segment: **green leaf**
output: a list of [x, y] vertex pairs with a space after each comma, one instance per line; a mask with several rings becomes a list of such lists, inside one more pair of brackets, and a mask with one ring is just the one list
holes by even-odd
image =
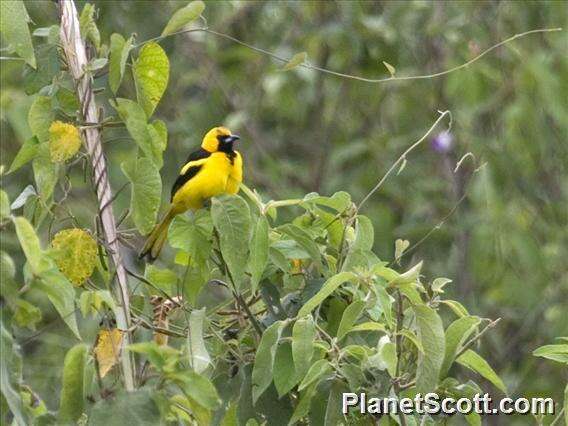
[[401, 329], [397, 334], [405, 337], [412, 342], [419, 352], [424, 353], [424, 349], [421, 343], [418, 339], [416, 335], [410, 330], [406, 329]]
[[317, 387], [317, 383], [313, 383], [313, 385], [309, 386], [303, 390], [300, 394], [299, 401], [289, 422], [288, 425], [293, 425], [308, 414], [313, 397], [316, 393]]
[[0, 1], [0, 30], [6, 41], [17, 54], [27, 62], [31, 67], [36, 68], [36, 61], [31, 36], [29, 31], [28, 24], [31, 20], [22, 1]]
[[252, 373], [252, 387], [253, 403], [256, 404], [257, 400], [261, 396], [271, 383], [273, 378], [273, 366], [278, 342], [285, 324], [283, 321], [277, 321], [265, 330], [262, 336], [256, 353], [254, 365]]
[[33, 227], [25, 217], [14, 217], [14, 223], [18, 239], [23, 250], [27, 260], [31, 267], [35, 275], [41, 273], [44, 267], [42, 260], [43, 255], [39, 239]]
[[49, 139], [49, 128], [54, 118], [54, 111], [53, 113], [51, 98], [46, 96], [37, 96], [33, 102], [28, 113], [28, 123], [33, 135], [37, 136], [39, 142], [47, 142]]
[[394, 324], [392, 311], [392, 307], [393, 299], [388, 293], [381, 283], [375, 283], [372, 288], [374, 290], [386, 322], [389, 328], [393, 328]]
[[139, 158], [125, 161], [121, 165], [122, 170], [131, 183], [131, 198], [130, 207], [135, 225], [141, 234], [145, 235], [152, 230], [157, 218], [161, 200], [162, 183], [159, 171], [149, 158]]
[[58, 177], [58, 172], [59, 168], [58, 164], [52, 162], [50, 156], [48, 143], [43, 143], [38, 146], [38, 152], [32, 163], [32, 167], [37, 188], [41, 199], [45, 202], [50, 198], [53, 193]]
[[87, 317], [89, 315], [95, 316], [101, 313], [103, 303], [114, 312], [116, 312], [117, 307], [115, 302], [109, 290], [97, 290], [95, 291], [84, 291], [81, 295], [79, 301], [79, 306], [83, 317]]
[[177, 215], [169, 229], [168, 239], [172, 247], [177, 248], [189, 253], [193, 265], [201, 265], [205, 263], [209, 257], [211, 249], [211, 238], [213, 230], [213, 224], [209, 210], [205, 209], [200, 209], [195, 212], [189, 217], [186, 215]]
[[424, 353], [419, 352], [416, 379], [416, 384], [417, 392], [424, 394], [432, 391], [436, 388], [445, 353], [445, 339], [442, 321], [436, 311], [425, 305], [417, 305], [413, 307], [415, 313], [419, 339], [424, 349]]
[[274, 384], [280, 398], [287, 393], [297, 384], [301, 377], [300, 376], [295, 369], [292, 352], [292, 347], [290, 342], [284, 342], [279, 345], [276, 352], [273, 370]]
[[[145, 271], [145, 278], [149, 280], [153, 284], [171, 297], [173, 293], [178, 280], [178, 275], [173, 271], [169, 269], [165, 268], [159, 268], [151, 264], [147, 264]], [[153, 289], [149, 290], [158, 295], [162, 295], [164, 294]]]
[[242, 281], [247, 261], [250, 236], [250, 213], [248, 204], [240, 197], [235, 195], [224, 195], [212, 198], [211, 216], [215, 227], [219, 234], [220, 246], [221, 252], [231, 274], [237, 288], [239, 287]]
[[58, 420], [64, 424], [75, 423], [85, 410], [85, 389], [84, 376], [87, 359], [88, 347], [83, 344], [78, 344], [70, 349], [65, 356], [63, 370], [62, 387], [60, 397], [60, 406], [58, 414]]
[[431, 287], [433, 292], [438, 293], [444, 293], [443, 287], [448, 284], [452, 282], [452, 280], [447, 278], [436, 278], [433, 282]]
[[40, 309], [23, 299], [18, 299], [16, 302], [16, 307], [13, 318], [16, 323], [19, 327], [26, 327], [33, 331], [37, 330], [36, 329], [36, 324], [41, 321], [42, 315]]
[[177, 373], [168, 376], [182, 389], [185, 395], [204, 407], [208, 409], [213, 410], [219, 407], [221, 400], [220, 400], [215, 386], [205, 377], [196, 373], [192, 370], [187, 370], [182, 373]]
[[176, 11], [172, 16], [166, 26], [162, 32], [161, 36], [165, 36], [176, 32], [195, 20], [201, 15], [205, 8], [205, 2], [197, 0], [199, 1], [193, 1], [184, 7]]
[[131, 37], [126, 41], [123, 36], [117, 33], [113, 33], [110, 38], [109, 69], [109, 84], [113, 93], [116, 94], [121, 84], [124, 74], [129, 54], [132, 49], [133, 41], [133, 37]]
[[488, 380], [504, 393], [507, 394], [507, 390], [504, 383], [491, 367], [488, 362], [473, 350], [469, 349], [455, 360], [460, 364], [477, 373]]
[[123, 391], [114, 396], [98, 401], [93, 407], [89, 415], [89, 424], [95, 425], [116, 426], [124, 426], [127, 418], [129, 424], [140, 426], [153, 426], [161, 424], [160, 412], [154, 400], [155, 393], [145, 389], [129, 392]]
[[11, 214], [10, 201], [8, 196], [6, 192], [5, 191], [0, 189], [0, 220], [3, 220], [9, 218]]
[[189, 324], [188, 349], [190, 364], [195, 371], [200, 374], [208, 367], [211, 362], [210, 356], [206, 348], [203, 336], [203, 322], [206, 315], [206, 309], [205, 307], [199, 310], [193, 310], [190, 315]]
[[314, 341], [316, 337], [316, 331], [315, 324], [311, 315], [303, 318], [299, 318], [294, 324], [292, 332], [292, 353], [295, 369], [301, 379], [309, 369], [314, 349]]
[[445, 333], [445, 355], [440, 374], [440, 378], [443, 379], [447, 374], [454, 360], [456, 355], [463, 345], [480, 322], [480, 318], [472, 316], [465, 316], [454, 321], [447, 329]]
[[453, 311], [456, 316], [461, 317], [468, 316], [469, 314], [466, 308], [459, 302], [452, 300], [447, 299], [449, 300], [442, 300], [439, 302], [447, 306]]
[[315, 383], [321, 379], [325, 375], [332, 371], [332, 368], [329, 362], [325, 359], [321, 359], [312, 364], [298, 388], [299, 392], [310, 385], [310, 384]]
[[159, 371], [163, 370], [167, 366], [174, 365], [178, 360], [180, 353], [178, 350], [168, 346], [160, 346], [154, 341], [145, 342], [130, 344], [127, 348], [127, 350], [145, 355], [150, 363]]
[[375, 322], [366, 322], [359, 324], [352, 327], [349, 331], [350, 332], [372, 331], [378, 331], [385, 332], [386, 330], [385, 325], [381, 323]]
[[251, 275], [251, 291], [255, 293], [268, 261], [269, 238], [268, 234], [269, 230], [268, 222], [265, 216], [261, 215], [258, 219], [255, 226], [251, 243], [250, 248], [249, 268]]
[[290, 237], [300, 245], [308, 254], [311, 260], [319, 264], [321, 261], [321, 254], [318, 245], [314, 242], [313, 237], [304, 230], [298, 226], [291, 224], [286, 224], [278, 228], [282, 232]]
[[[60, 71], [60, 66], [56, 44], [50, 44], [48, 41], [48, 44], [42, 44], [36, 48], [37, 62], [37, 69], [34, 69], [28, 65], [25, 66], [24, 71], [24, 89], [26, 94], [33, 95], [52, 83], [53, 79]], [[58, 26], [54, 26], [57, 31], [58, 31]]]
[[361, 300], [357, 300], [350, 304], [344, 311], [338, 329], [336, 337], [339, 339], [343, 338], [351, 329], [365, 308], [366, 302]]
[[92, 4], [86, 3], [82, 11], [79, 19], [80, 21], [80, 29], [81, 35], [84, 40], [88, 40], [92, 42], [92, 43], [98, 51], [100, 47], [100, 34], [95, 22], [95, 14], [96, 12], [94, 7]]
[[409, 247], [410, 243], [408, 240], [397, 239], [395, 242], [395, 261], [398, 262], [407, 248]]
[[568, 363], [568, 344], [555, 344], [549, 345], [542, 346], [533, 351], [533, 355], [545, 358], [559, 362], [564, 363]]
[[165, 151], [167, 147], [168, 133], [167, 127], [164, 121], [160, 120], [156, 120], [151, 123], [148, 129], [154, 142], [153, 143], [159, 147], [161, 151]]
[[391, 78], [395, 76], [396, 71], [395, 67], [388, 63], [389, 62], [383, 61], [384, 66], [385, 66], [390, 74]]
[[48, 271], [42, 272], [40, 281], [36, 284], [48, 297], [61, 317], [78, 339], [81, 339], [77, 325], [75, 313], [75, 292], [73, 286], [63, 274], [57, 270], [53, 269]]
[[286, 71], [291, 70], [302, 64], [304, 64], [308, 57], [307, 52], [301, 52], [294, 55], [281, 69], [282, 71]]
[[161, 168], [163, 163], [162, 152], [160, 145], [160, 141], [153, 138], [149, 128], [151, 125], [147, 123], [146, 115], [142, 107], [135, 102], [127, 99], [117, 98], [115, 103], [110, 102], [117, 111], [121, 119], [126, 125], [128, 131], [146, 157], [151, 159], [158, 168]]
[[30, 161], [34, 159], [38, 151], [39, 141], [36, 136], [33, 136], [27, 140], [26, 140], [18, 152], [11, 165], [8, 171], [8, 174], [14, 172], [26, 164]]
[[166, 54], [159, 44], [153, 42], [145, 44], [141, 49], [139, 56], [133, 66], [133, 73], [136, 89], [138, 103], [142, 106], [145, 113], [148, 118], [151, 116], [162, 96], [168, 84], [170, 64]]
[[310, 313], [314, 309], [318, 306], [342, 284], [348, 281], [356, 279], [356, 275], [351, 272], [342, 272], [333, 276], [326, 281], [318, 292], [304, 304], [298, 313], [298, 317], [302, 317]]
[[1, 340], [2, 356], [0, 356], [0, 390], [13, 416], [15, 425], [22, 426], [29, 424], [26, 420], [22, 404], [20, 392], [20, 388], [22, 368], [22, 362], [19, 347], [8, 330], [4, 327], [4, 323], [0, 321]]

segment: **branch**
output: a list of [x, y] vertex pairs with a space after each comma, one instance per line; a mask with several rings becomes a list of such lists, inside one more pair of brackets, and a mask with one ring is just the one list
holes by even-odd
[[451, 111], [445, 111], [440, 113], [440, 116], [422, 137], [412, 145], [396, 160], [377, 184], [373, 188], [362, 200], [356, 209], [360, 210], [362, 207], [368, 200], [383, 184], [394, 169], [401, 163], [405, 160], [407, 155], [421, 144], [430, 134], [444, 118], [446, 115], [450, 115], [450, 126], [451, 124]]
[[[564, 29], [559, 28], [544, 28], [531, 30], [516, 34], [498, 43], [491, 46], [470, 60], [460, 65], [436, 73], [421, 75], [397, 77], [393, 76], [382, 78], [368, 78], [335, 71], [306, 63], [300, 64], [297, 66], [344, 78], [374, 84], [401, 81], [428, 79], [440, 77], [465, 68], [477, 61], [492, 51], [517, 39], [530, 35], [540, 33], [546, 33], [562, 31]], [[230, 35], [212, 30], [206, 26], [202, 28], [194, 28], [186, 30], [182, 30], [165, 36], [154, 37], [135, 46], [137, 48], [149, 42], [158, 42], [168, 37], [180, 34], [195, 32], [205, 32], [231, 41], [256, 52], [263, 54], [283, 63], [288, 63], [291, 58], [285, 58], [266, 50], [247, 43]]]
[[[108, 178], [105, 159], [101, 142], [100, 127], [89, 127], [82, 129], [88, 154], [93, 171], [93, 182], [99, 205], [99, 215], [107, 251], [115, 267], [118, 285], [115, 291], [120, 306], [116, 313], [117, 327], [123, 330], [130, 330], [129, 298], [127, 276], [121, 257], [117, 236], [115, 220], [111, 203], [113, 198]], [[98, 123], [99, 119], [92, 84], [92, 77], [83, 71], [88, 63], [87, 53], [84, 42], [81, 37], [77, 12], [73, 0], [61, 0], [59, 4], [61, 21], [60, 38], [69, 71], [74, 81], [81, 108], [82, 120], [89, 123]], [[126, 390], [130, 391], [134, 390], [134, 374], [129, 353], [122, 349], [121, 359], [124, 382]], [[122, 344], [123, 348], [128, 345], [131, 340], [130, 332], [125, 334]]]

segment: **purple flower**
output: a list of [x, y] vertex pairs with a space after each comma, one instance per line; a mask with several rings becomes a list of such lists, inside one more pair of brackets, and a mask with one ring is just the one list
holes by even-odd
[[439, 153], [445, 153], [449, 152], [452, 148], [453, 144], [453, 135], [448, 131], [443, 131], [438, 134], [432, 138], [431, 143], [431, 148], [435, 151]]

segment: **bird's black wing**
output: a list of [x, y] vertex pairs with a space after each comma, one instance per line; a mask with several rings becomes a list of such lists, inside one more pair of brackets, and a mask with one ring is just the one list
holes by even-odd
[[[172, 188], [171, 193], [171, 198], [172, 200], [175, 194], [181, 187], [198, 173], [202, 166], [202, 165], [189, 166], [185, 172], [185, 173], [179, 175]], [[191, 162], [194, 162], [208, 157], [212, 154], [210, 152], [202, 148], [198, 150], [193, 152], [189, 155], [187, 160], [184, 164], [184, 166]]]

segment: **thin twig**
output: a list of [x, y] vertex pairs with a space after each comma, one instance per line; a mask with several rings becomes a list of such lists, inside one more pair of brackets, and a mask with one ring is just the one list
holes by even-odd
[[450, 116], [450, 128], [451, 126], [451, 112], [447, 110], [442, 112], [441, 112], [439, 117], [422, 137], [409, 147], [391, 166], [380, 180], [362, 200], [357, 207], [359, 211], [368, 200], [383, 184], [391, 173], [398, 167], [400, 163], [404, 161], [409, 153], [419, 146], [430, 134], [444, 118], [448, 115]]
[[[381, 78], [368, 78], [335, 71], [306, 63], [300, 64], [297, 66], [344, 78], [374, 84], [401, 81], [428, 79], [440, 77], [465, 68], [474, 63], [492, 51], [517, 39], [530, 35], [540, 33], [546, 33], [562, 31], [561, 27], [555, 28], [544, 28], [531, 30], [516, 34], [500, 42], [489, 47], [473, 58], [466, 62], [449, 69], [430, 74], [397, 77], [393, 76]], [[243, 46], [258, 53], [266, 55], [276, 60], [287, 64], [291, 58], [285, 58], [267, 50], [252, 45], [230, 35], [213, 30], [207, 27], [202, 28], [194, 28], [180, 31], [164, 36], [155, 37], [138, 44], [135, 48], [141, 47], [143, 45], [150, 42], [157, 42], [171, 36], [194, 32], [205, 32], [226, 39]]]

